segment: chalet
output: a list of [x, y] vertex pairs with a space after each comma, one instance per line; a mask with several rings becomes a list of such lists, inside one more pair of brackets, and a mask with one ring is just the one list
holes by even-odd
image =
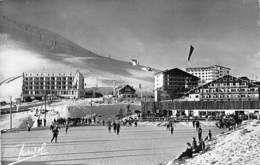
[[117, 98], [118, 97], [131, 98], [136, 96], [135, 92], [137, 91], [131, 86], [129, 85], [125, 85], [123, 86], [119, 86], [115, 89], [116, 93]]
[[189, 96], [188, 96], [191, 101], [198, 101], [202, 100], [204, 101], [223, 100], [221, 101], [228, 100], [259, 100], [259, 89], [260, 85], [256, 83], [254, 83], [247, 78], [243, 77], [239, 78], [229, 75], [226, 75], [222, 77], [191, 90], [188, 92]]

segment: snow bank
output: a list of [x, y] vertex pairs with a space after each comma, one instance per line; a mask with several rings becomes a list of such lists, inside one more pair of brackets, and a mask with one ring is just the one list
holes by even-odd
[[148, 121], [144, 122], [138, 122], [138, 125], [147, 126], [159, 126], [163, 123], [159, 121], [155, 122], [151, 122]]
[[[26, 123], [29, 119], [30, 122], [33, 122], [34, 118], [34, 113], [29, 111], [27, 112], [14, 113], [12, 116], [12, 128], [25, 128], [27, 127]], [[0, 126], [0, 130], [7, 129], [11, 128], [10, 127], [10, 115], [8, 114], [4, 115], [2, 115], [1, 118]]]
[[185, 165], [207, 165], [211, 164], [218, 165], [230, 164], [235, 165], [259, 165], [260, 163], [260, 121], [255, 120], [249, 121], [243, 123], [241, 127], [234, 131], [230, 131], [223, 134], [217, 136], [217, 138], [212, 141], [207, 143], [210, 147], [209, 151], [203, 154], [197, 156], [191, 159], [186, 160]]
[[[139, 122], [139, 125], [152, 126], [165, 126], [169, 123], [166, 121], [156, 121], [154, 122], [146, 121], [144, 122]], [[210, 126], [215, 127], [216, 125], [216, 121], [203, 121], [201, 122], [200, 122], [202, 126], [203, 126], [212, 127]], [[176, 126], [188, 126], [193, 127], [192, 122], [178, 122], [173, 124]]]
[[[47, 126], [49, 126], [53, 120], [58, 118], [60, 117], [65, 118], [72, 117], [70, 118], [82, 117], [86, 116], [89, 112], [90, 111], [88, 108], [84, 107], [85, 108], [81, 107], [86, 103], [84, 101], [80, 100], [79, 101], [63, 100], [64, 101], [54, 103], [47, 105], [46, 109], [51, 111], [49, 111], [46, 116], [47, 122]], [[42, 106], [36, 106], [30, 109], [33, 109], [30, 111], [14, 113], [12, 115], [12, 128], [25, 128], [27, 127], [26, 122], [29, 120], [31, 120], [33, 127], [37, 127], [37, 122], [35, 122], [38, 118], [38, 116], [35, 116], [36, 112], [36, 109], [41, 109], [44, 107]], [[0, 130], [7, 129], [11, 128], [10, 127], [10, 115], [8, 114], [4, 114], [6, 115], [1, 115], [0, 120]], [[43, 118], [43, 114], [41, 114], [40, 118]]]
[[[203, 126], [211, 127], [215, 127], [216, 125], [216, 121], [200, 121], [200, 124]], [[188, 126], [194, 127], [193, 126], [192, 122], [179, 122], [175, 124], [179, 125]]]

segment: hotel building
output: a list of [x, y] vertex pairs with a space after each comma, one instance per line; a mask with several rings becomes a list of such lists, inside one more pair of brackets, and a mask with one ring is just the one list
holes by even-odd
[[259, 89], [260, 85], [253, 83], [248, 79], [242, 78], [238, 78], [228, 75], [226, 75], [213, 81], [200, 86], [194, 89], [193, 89], [188, 92], [189, 96], [188, 96], [190, 101], [208, 101], [221, 100], [225, 101], [232, 100], [259, 100]]
[[172, 69], [156, 73], [154, 77], [155, 77], [155, 101], [175, 99], [180, 97], [183, 96], [184, 92], [192, 89], [198, 86], [198, 84], [199, 78], [193, 75], [181, 70], [177, 68]]
[[77, 98], [81, 97], [85, 95], [84, 88], [84, 78], [82, 74], [78, 71], [74, 74], [70, 73], [23, 73], [22, 97], [23, 101], [27, 98], [38, 98], [40, 99], [47, 95], [49, 95], [68, 98]]
[[196, 67], [186, 68], [186, 72], [190, 73], [191, 74], [200, 78], [200, 84], [204, 84], [210, 82], [219, 78], [225, 75], [229, 75], [231, 69], [229, 68], [217, 65], [212, 65], [214, 66], [204, 67]]

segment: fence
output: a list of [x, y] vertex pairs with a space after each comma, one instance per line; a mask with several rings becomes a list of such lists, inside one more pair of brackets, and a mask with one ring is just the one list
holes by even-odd
[[170, 110], [168, 109], [177, 110], [195, 110], [193, 109], [202, 110], [211, 110], [209, 109], [216, 110], [222, 110], [220, 109], [226, 110], [231, 109], [235, 110], [244, 109], [260, 109], [260, 100], [250, 100], [244, 101], [240, 100], [238, 101], [174, 101], [154, 102], [143, 102], [141, 103], [142, 113], [149, 113], [153, 114], [157, 112], [162, 110]]

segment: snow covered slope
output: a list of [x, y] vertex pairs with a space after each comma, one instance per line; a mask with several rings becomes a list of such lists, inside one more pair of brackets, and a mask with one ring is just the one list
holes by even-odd
[[247, 121], [243, 123], [241, 127], [234, 131], [230, 131], [220, 135], [218, 135], [216, 139], [208, 143], [210, 146], [210, 150], [203, 154], [197, 156], [192, 159], [188, 159], [185, 163], [185, 165], [225, 165], [229, 164], [236, 165], [260, 165], [260, 120], [254, 120], [252, 121]]
[[[11, 20], [5, 16], [0, 15], [0, 80], [1, 83], [0, 88], [0, 98], [12, 95], [15, 92], [6, 91], [6, 89], [16, 88], [16, 93], [21, 93], [21, 86], [15, 86], [8, 81], [8, 80], [20, 75], [24, 72], [74, 72], [78, 69], [85, 75], [87, 82], [95, 82], [96, 79], [112, 80], [117, 82], [126, 83], [137, 87], [141, 82], [143, 90], [151, 91], [153, 88], [153, 74], [159, 70], [154, 69], [151, 71], [146, 71], [142, 70], [143, 66], [140, 65], [134, 66], [129, 62], [121, 61], [119, 60], [101, 56], [86, 49], [55, 33], [37, 27]], [[17, 81], [17, 78], [12, 80]]]

